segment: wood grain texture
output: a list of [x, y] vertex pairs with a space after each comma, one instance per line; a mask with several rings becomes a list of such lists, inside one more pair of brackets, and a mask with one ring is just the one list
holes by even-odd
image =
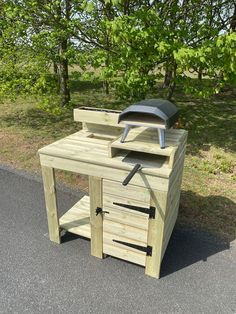
[[[39, 150], [43, 176], [50, 239], [55, 242], [60, 243], [60, 228], [91, 239], [91, 254], [102, 259], [104, 253], [141, 265], [145, 266], [145, 274], [159, 279], [161, 263], [177, 218], [187, 136], [187, 132], [183, 130], [166, 130], [166, 148], [161, 150], [158, 146], [158, 137], [157, 130], [142, 128], [135, 128], [131, 130], [124, 144], [119, 143], [119, 138], [122, 132], [122, 127], [115, 122], [119, 113], [100, 112], [96, 110], [91, 114], [89, 110], [84, 110], [77, 119], [83, 123], [83, 130], [70, 135]], [[85, 196], [58, 220], [54, 173], [54, 169], [60, 169], [82, 174], [89, 175], [89, 189], [90, 197]], [[136, 173], [129, 185], [123, 187], [122, 182], [134, 166], [123, 161], [127, 153], [132, 150], [140, 152], [142, 161], [144, 158], [143, 151], [151, 156], [155, 155], [150, 168], [144, 168]], [[156, 208], [156, 214], [154, 220], [146, 213], [124, 207], [115, 203], [127, 204], [140, 207], [149, 208], [150, 204]], [[114, 242], [114, 240], [121, 241], [146, 247], [152, 246], [152, 256], [146, 256], [146, 253], [121, 243]], [[109, 213], [95, 215], [97, 206]], [[108, 151], [113, 149], [109, 156]]]
[[99, 110], [98, 108], [87, 107], [83, 107], [83, 108], [74, 109], [74, 120], [79, 122], [92, 123], [97, 124], [99, 120], [99, 124], [102, 125], [114, 126], [121, 127], [118, 123], [118, 118], [120, 111], [118, 111], [106, 109]]
[[79, 201], [61, 217], [60, 216], [59, 223], [61, 228], [66, 230], [70, 232], [87, 238], [91, 238], [90, 216], [90, 200], [88, 196], [85, 196]]
[[147, 245], [152, 246], [152, 256], [146, 256], [145, 270], [145, 274], [152, 277], [156, 278], [160, 278], [160, 272], [162, 257], [161, 252], [162, 254], [162, 249], [164, 237], [164, 232], [165, 214], [167, 202], [167, 194], [160, 191], [152, 191], [151, 196], [151, 206], [154, 206], [156, 209], [156, 214], [154, 219], [149, 219], [148, 232]]
[[[113, 219], [107, 219], [107, 220], [103, 229], [103, 253], [123, 259], [143, 266], [145, 265], [145, 253], [129, 247], [120, 244], [113, 241], [114, 239], [131, 243], [145, 246], [147, 244], [145, 242], [141, 241], [135, 235], [135, 239], [132, 239], [132, 230], [136, 230], [138, 233], [139, 229], [131, 229], [127, 228], [127, 233], [120, 232], [120, 228], [121, 224], [117, 226], [113, 224]], [[60, 227], [70, 232], [91, 239], [90, 214], [90, 200], [89, 196], [85, 196], [80, 200], [60, 218]], [[105, 214], [108, 218], [110, 216]]]
[[[87, 175], [95, 176], [107, 179], [114, 180], [122, 182], [129, 173], [133, 166], [129, 166], [127, 170], [117, 168], [113, 168], [96, 164], [90, 163], [83, 161], [70, 159], [66, 159], [62, 157], [58, 157], [53, 155], [48, 155], [40, 154], [40, 159], [41, 165], [52, 167], [59, 169]], [[157, 189], [165, 191], [168, 189], [168, 179], [164, 177], [159, 177], [158, 179], [153, 175], [146, 174], [141, 171], [132, 178], [132, 183], [135, 185], [149, 188], [153, 186]]]
[[89, 182], [90, 204], [90, 214], [91, 236], [91, 255], [95, 256], [99, 258], [103, 258], [103, 215], [101, 214], [96, 215], [96, 211], [97, 207], [102, 208], [102, 180], [100, 177], [96, 177], [90, 176], [89, 178]]
[[[58, 157], [64, 159], [66, 164], [68, 160], [69, 161], [74, 161], [78, 162], [78, 167], [80, 162], [84, 162], [93, 166], [100, 166], [105, 167], [112, 168], [112, 171], [116, 171], [116, 169], [120, 169], [129, 172], [133, 167], [133, 165], [122, 161], [126, 155], [128, 153], [126, 152], [113, 158], [108, 157], [108, 150], [109, 140], [105, 139], [101, 141], [101, 138], [97, 139], [93, 137], [94, 135], [89, 132], [90, 136], [86, 137], [84, 136], [85, 132], [82, 130], [83, 137], [80, 139], [80, 132], [77, 132], [67, 137], [62, 139], [42, 148], [38, 151], [40, 156], [45, 155], [52, 157]], [[145, 175], [149, 175], [158, 176], [162, 178], [168, 178], [171, 172], [167, 164], [163, 164], [157, 167], [153, 166], [153, 168], [149, 167], [144, 167], [139, 173]], [[99, 176], [95, 171], [94, 176]], [[111, 169], [107, 169], [108, 172], [111, 173]], [[108, 179], [112, 179], [110, 174]], [[81, 174], [83, 170], [81, 167]], [[117, 179], [118, 182], [121, 179]]]
[[54, 242], [59, 244], [60, 242], [60, 234], [58, 217], [57, 206], [56, 192], [55, 183], [55, 178], [54, 169], [50, 167], [41, 166], [41, 170], [42, 168], [42, 173], [44, 190], [46, 207], [47, 217], [48, 222], [49, 236], [50, 240]]

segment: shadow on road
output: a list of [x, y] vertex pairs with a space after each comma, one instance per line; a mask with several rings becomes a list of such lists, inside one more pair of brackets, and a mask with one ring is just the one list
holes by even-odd
[[[220, 238], [217, 238], [206, 232], [201, 230], [193, 229], [189, 229], [185, 227], [176, 226], [173, 232], [165, 254], [162, 262], [161, 273], [161, 277], [164, 277], [187, 267], [197, 262], [202, 261], [207, 261], [208, 257], [230, 248], [229, 242], [224, 240]], [[62, 243], [66, 243], [77, 239], [81, 239], [89, 241], [89, 239], [81, 237], [77, 235], [67, 232], [61, 238]], [[125, 264], [130, 262], [124, 261]], [[118, 258], [112, 257], [110, 257], [116, 259]]]
[[217, 238], [206, 232], [201, 230], [195, 229], [189, 229], [185, 227], [181, 228], [180, 226], [176, 226], [173, 232], [163, 259], [162, 264], [161, 273], [161, 277], [164, 277], [168, 275], [191, 265], [197, 262], [202, 261], [206, 262], [209, 257], [222, 251], [226, 250], [230, 248], [229, 242], [220, 238]]

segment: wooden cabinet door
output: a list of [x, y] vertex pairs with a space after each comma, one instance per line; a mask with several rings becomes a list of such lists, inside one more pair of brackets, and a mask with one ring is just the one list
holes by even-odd
[[103, 180], [103, 211], [108, 212], [104, 214], [103, 225], [103, 253], [120, 258], [144, 266], [146, 259], [146, 252], [142, 251], [142, 247], [144, 251], [147, 246], [147, 235], [149, 214], [137, 210], [126, 208], [125, 205], [130, 205], [142, 210], [150, 207], [150, 193], [149, 189], [132, 185], [123, 186], [121, 182], [119, 182], [108, 180]]

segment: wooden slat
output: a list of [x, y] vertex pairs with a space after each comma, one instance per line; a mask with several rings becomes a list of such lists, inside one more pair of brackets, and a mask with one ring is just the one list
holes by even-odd
[[138, 252], [131, 251], [127, 249], [123, 248], [121, 244], [114, 244], [110, 245], [106, 243], [104, 243], [104, 248], [103, 246], [104, 253], [121, 259], [137, 264], [144, 266], [145, 264], [146, 255], [145, 254], [141, 254]]
[[172, 152], [173, 148], [174, 147], [170, 147], [170, 146], [163, 149], [161, 149], [159, 144], [157, 143], [150, 145], [151, 144], [143, 141], [134, 141], [128, 140], [123, 143], [120, 143], [120, 139], [118, 139], [111, 144], [110, 148], [111, 150], [110, 155], [112, 156], [116, 155], [112, 152], [112, 149], [115, 149], [117, 152], [117, 149], [129, 151], [134, 151], [147, 153], [156, 155], [165, 156], [170, 156]]
[[[182, 177], [182, 171], [180, 171], [180, 172], [176, 174], [176, 178], [170, 187], [169, 191], [168, 192], [168, 203], [166, 212], [166, 216], [165, 218], [167, 221], [168, 217], [168, 216], [172, 211], [177, 201], [179, 201], [180, 197], [180, 192]], [[182, 166], [183, 168], [183, 165]]]
[[185, 148], [184, 148], [178, 158], [174, 164], [174, 168], [172, 170], [169, 179], [169, 187], [170, 189], [172, 184], [176, 179], [180, 174], [182, 177], [183, 168], [184, 164], [185, 152]]
[[147, 217], [147, 214], [145, 213], [140, 212], [120, 206], [113, 203], [119, 203], [123, 204], [132, 205], [139, 207], [142, 207], [149, 208], [150, 205], [145, 203], [141, 203], [141, 202], [125, 198], [115, 196], [107, 194], [103, 194], [103, 205], [108, 211], [111, 210], [115, 212], [113, 213], [119, 212], [123, 215], [130, 215], [135, 218], [135, 217], [139, 217], [140, 218], [140, 222], [143, 221], [145, 221]]
[[126, 238], [136, 240], [140, 242], [147, 243], [147, 230], [145, 230], [134, 227], [121, 223], [120, 223], [107, 219], [108, 214], [106, 215], [105, 213], [103, 224], [104, 233], [105, 232], [118, 236], [121, 235]]
[[[108, 158], [106, 149], [96, 148], [95, 146], [91, 146], [91, 149], [87, 148], [85, 144], [81, 145], [73, 145], [69, 144], [65, 141], [63, 142], [56, 142], [43, 148], [39, 150], [40, 155], [47, 155], [53, 157], [59, 157], [64, 159], [68, 159], [78, 161], [83, 161], [87, 163], [91, 163], [95, 165], [100, 165], [114, 168], [123, 169], [130, 171], [134, 167], [128, 163], [122, 162], [122, 160], [125, 156], [124, 154], [123, 157], [119, 156], [116, 158]], [[145, 167], [138, 173], [142, 172], [145, 174], [149, 174], [162, 177], [167, 178], [171, 172], [167, 165], [164, 165], [160, 168], [153, 168]]]
[[110, 213], [106, 215], [106, 219], [109, 221], [112, 221], [121, 224], [126, 225], [129, 227], [134, 227], [142, 230], [147, 231], [148, 227], [148, 219], [147, 217], [143, 217], [139, 215], [134, 215], [130, 213], [126, 213], [125, 211], [119, 210], [115, 210], [108, 207], [104, 206], [104, 210], [109, 212]]
[[94, 143], [92, 144], [101, 145], [107, 147], [109, 142], [112, 140], [104, 137], [102, 140], [102, 137], [98, 138], [93, 134], [91, 132], [91, 136], [87, 137], [79, 137], [79, 139], [76, 135], [76, 137], [72, 136], [68, 136], [67, 139], [68, 139], [75, 142]]
[[85, 196], [78, 202], [59, 219], [60, 227], [70, 232], [84, 237], [91, 238], [90, 221], [90, 210], [89, 212], [90, 205], [89, 196]]
[[180, 156], [181, 154], [182, 156], [183, 150], [185, 153], [187, 138], [187, 131], [183, 136], [179, 144], [178, 143], [178, 147], [176, 147], [176, 150], [170, 157], [169, 165], [171, 169], [172, 168], [176, 165], [175, 164], [178, 160]]
[[175, 225], [178, 214], [178, 211], [179, 203], [177, 203], [175, 208], [173, 208], [173, 215], [172, 213], [171, 219], [168, 224], [168, 225], [165, 226], [164, 236], [164, 240], [162, 248], [162, 250], [161, 258], [162, 260], [165, 253], [167, 247], [173, 230]]
[[66, 142], [67, 143], [63, 143], [63, 145], [59, 144], [57, 144], [53, 147], [55, 154], [58, 148], [63, 154], [67, 154], [69, 156], [74, 156], [74, 154], [77, 155], [83, 152], [84, 153], [90, 153], [92, 150], [94, 155], [97, 154], [101, 159], [102, 157], [102, 156], [106, 158], [107, 154], [107, 151], [105, 147], [100, 147], [93, 145], [88, 145], [85, 143], [79, 143], [75, 145], [74, 143]]
[[152, 256], [146, 256], [145, 270], [145, 274], [156, 278], [160, 278], [161, 256], [164, 237], [164, 217], [166, 209], [166, 203], [167, 199], [166, 194], [160, 193], [162, 192], [152, 191], [151, 200], [151, 205], [155, 207], [157, 212], [156, 211], [155, 219], [149, 219], [148, 234], [147, 245], [152, 246]]
[[49, 237], [51, 241], [58, 243], [60, 243], [60, 236], [59, 225], [57, 207], [57, 203], [55, 187], [55, 178], [54, 169], [50, 167], [42, 166], [42, 173], [44, 189], [46, 207], [48, 224], [49, 233]]
[[117, 182], [112, 180], [105, 180], [104, 178], [103, 185], [104, 193], [120, 197], [122, 198], [129, 199], [144, 203], [148, 205], [150, 204], [150, 194], [149, 190], [141, 187], [132, 185], [130, 184], [126, 186], [123, 186], [121, 182]]
[[[116, 138], [122, 134], [123, 130], [123, 129], [122, 125], [119, 125], [119, 127], [111, 126], [105, 125], [107, 126], [91, 123], [83, 123], [83, 126], [84, 130], [91, 132], [96, 136], [105, 136], [105, 137], [113, 139]], [[97, 122], [99, 122], [98, 120]]]
[[97, 124], [99, 120], [99, 125], [105, 125], [121, 127], [118, 123], [118, 118], [120, 111], [113, 112], [115, 111], [111, 109], [109, 113], [109, 109], [101, 110], [97, 109], [99, 108], [94, 108], [84, 107], [84, 109], [82, 108], [74, 109], [74, 120], [80, 122], [92, 123]]
[[[122, 182], [126, 176], [127, 176], [131, 169], [131, 166], [128, 171], [116, 168], [111, 169], [110, 167], [102, 166], [103, 165], [94, 164], [77, 160], [70, 159], [66, 159], [61, 157], [45, 155], [41, 153], [40, 158], [41, 165], [51, 167], [55, 167], [55, 168], [82, 174], [95, 176], [107, 179], [114, 180], [114, 177], [118, 181]], [[139, 186], [148, 188], [153, 186], [157, 189], [165, 192], [168, 188], [168, 180], [164, 177], [159, 177], [157, 181], [157, 176], [145, 174], [141, 171], [135, 175], [132, 179], [132, 184]]]
[[101, 159], [102, 157], [102, 156], [106, 158], [106, 151], [98, 148], [86, 147], [86, 145], [77, 145], [77, 146], [69, 144], [70, 143], [64, 143], [63, 146], [59, 144], [55, 144], [53, 148], [50, 148], [50, 150], [52, 150], [55, 155], [66, 156], [71, 159], [77, 158], [77, 159], [82, 156], [85, 157], [87, 154], [88, 156], [92, 149], [93, 151], [93, 153], [98, 155]]
[[89, 178], [89, 182], [90, 204], [90, 214], [91, 236], [91, 255], [95, 256], [99, 258], [103, 258], [103, 215], [99, 214], [100, 215], [96, 215], [96, 208], [98, 207], [102, 208], [102, 179], [98, 177], [94, 177], [90, 176]]

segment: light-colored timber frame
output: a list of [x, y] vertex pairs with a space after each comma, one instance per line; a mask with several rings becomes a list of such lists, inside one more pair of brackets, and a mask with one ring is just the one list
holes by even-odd
[[[104, 257], [103, 243], [104, 239], [103, 224], [103, 215], [96, 215], [96, 208], [103, 206], [103, 180], [114, 180], [121, 183], [132, 167], [127, 167], [114, 158], [107, 159], [107, 163], [94, 160], [94, 163], [89, 158], [89, 154], [87, 155], [89, 162], [86, 160], [86, 156], [81, 151], [81, 156], [75, 153], [69, 155], [60, 147], [64, 146], [70, 148], [70, 141], [75, 140], [77, 138], [83, 142], [83, 138], [92, 138], [97, 135], [98, 143], [100, 138], [102, 144], [102, 138], [111, 139], [107, 148], [109, 150], [112, 144], [122, 134], [122, 128], [117, 122], [119, 112], [100, 111], [95, 108], [91, 111], [87, 107], [86, 110], [74, 109], [74, 120], [83, 123], [83, 130], [70, 137], [70, 136], [39, 150], [40, 159], [42, 170], [44, 188], [50, 240], [56, 243], [60, 243], [60, 229], [64, 228], [70, 231], [70, 227], [66, 228], [66, 223], [58, 218], [55, 183], [54, 169], [59, 169], [89, 175], [90, 209], [90, 230], [85, 231], [91, 236], [91, 255], [101, 258]], [[132, 185], [143, 188], [148, 190], [150, 194], [150, 204], [156, 208], [156, 212], [155, 219], [148, 219], [147, 244], [152, 247], [152, 256], [147, 256], [144, 262], [139, 263], [145, 266], [145, 274], [156, 278], [160, 278], [160, 269], [162, 260], [178, 215], [180, 193], [187, 136], [187, 132], [183, 130], [177, 130], [173, 133], [178, 133], [178, 143], [174, 146], [172, 151], [168, 148], [166, 152], [169, 162], [169, 166], [156, 172], [151, 170], [142, 171], [136, 174], [132, 181]], [[116, 142], [116, 148], [119, 150], [120, 145]], [[124, 257], [123, 259], [132, 260]]]

